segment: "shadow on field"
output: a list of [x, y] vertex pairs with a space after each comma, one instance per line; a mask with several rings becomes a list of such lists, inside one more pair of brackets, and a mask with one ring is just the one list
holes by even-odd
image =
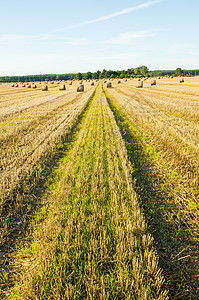
[[[16, 249], [28, 234], [31, 223], [36, 211], [42, 206], [42, 201], [47, 190], [46, 183], [54, 168], [58, 166], [60, 161], [65, 155], [77, 138], [76, 135], [80, 130], [82, 121], [84, 118], [87, 111], [88, 110], [95, 95], [96, 89], [95, 90], [81, 113], [73, 125], [69, 132], [62, 136], [62, 140], [60, 144], [56, 146], [46, 159], [39, 178], [36, 173], [29, 179], [27, 190], [27, 181], [25, 184], [21, 182], [16, 190], [12, 192], [9, 199], [8, 199], [0, 217], [0, 227], [1, 229], [5, 223], [7, 227], [6, 230], [7, 235], [3, 236], [3, 241], [0, 245], [0, 298], [4, 299], [8, 293], [9, 289], [14, 285], [14, 275], [20, 271], [20, 264], [16, 265], [15, 261]], [[22, 203], [18, 206], [18, 210], [10, 212], [12, 208], [12, 203], [17, 202], [19, 193], [22, 198]]]
[[[133, 180], [136, 182], [135, 187], [139, 202], [143, 210], [149, 230], [153, 236], [155, 241], [155, 246], [159, 256], [159, 262], [166, 280], [165, 285], [169, 290], [169, 297], [172, 299], [199, 299], [197, 277], [196, 273], [197, 271], [196, 254], [198, 250], [198, 244], [192, 240], [189, 234], [189, 229], [183, 221], [178, 218], [177, 213], [178, 212], [174, 205], [174, 201], [167, 190], [162, 189], [164, 182], [158, 175], [144, 149], [141, 139], [133, 132], [132, 127], [125, 114], [112, 101], [104, 89], [104, 91], [108, 102], [111, 109], [114, 114], [117, 124], [119, 127], [127, 149], [128, 157], [132, 164], [133, 168]], [[122, 108], [125, 109], [125, 104]]]

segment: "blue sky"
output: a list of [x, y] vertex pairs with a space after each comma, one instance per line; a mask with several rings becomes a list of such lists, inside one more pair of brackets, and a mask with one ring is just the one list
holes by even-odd
[[179, 67], [188, 69], [199, 68], [199, 39], [198, 35], [199, 23], [199, 0], [120, 0], [106, 0], [96, 1], [86, 0], [82, 1], [50, 0], [36, 0], [29, 2], [22, 0], [0, 0], [0, 76], [9, 75], [15, 75], [80, 72], [95, 71], [105, 69], [120, 70], [145, 65], [151, 70], [156, 69], [175, 69]]

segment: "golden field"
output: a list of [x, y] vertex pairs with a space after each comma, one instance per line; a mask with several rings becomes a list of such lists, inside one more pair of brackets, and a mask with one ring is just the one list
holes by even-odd
[[91, 86], [91, 82], [84, 81], [85, 89], [83, 93], [76, 93], [78, 82], [74, 80], [72, 86], [65, 82], [66, 90], [59, 91], [59, 83], [48, 83], [48, 91], [42, 91], [42, 86], [47, 83], [35, 83], [38, 88], [16, 87], [11, 87], [10, 83], [0, 85], [0, 256], [0, 296], [4, 299], [183, 299], [198, 299], [198, 267], [199, 263], [198, 234], [199, 191], [198, 187], [199, 149], [199, 77], [185, 78], [185, 83], [180, 83], [178, 78], [166, 78], [156, 79], [156, 85], [152, 87], [150, 78], [143, 81], [144, 88], [136, 88], [137, 79], [111, 80], [112, 88], [107, 88], [107, 83], [100, 81]]

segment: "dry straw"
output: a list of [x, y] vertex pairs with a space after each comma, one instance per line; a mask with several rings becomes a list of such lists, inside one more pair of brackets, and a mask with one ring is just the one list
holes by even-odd
[[156, 80], [152, 80], [151, 83], [151, 85], [156, 85]]
[[79, 84], [81, 85], [77, 86], [77, 92], [84, 92], [84, 85], [83, 84]]
[[143, 81], [138, 81], [136, 84], [136, 88], [143, 88]]
[[42, 86], [42, 91], [48, 91], [48, 87], [49, 86], [46, 85]]
[[59, 90], [66, 90], [66, 88], [65, 84], [63, 84], [59, 86]]

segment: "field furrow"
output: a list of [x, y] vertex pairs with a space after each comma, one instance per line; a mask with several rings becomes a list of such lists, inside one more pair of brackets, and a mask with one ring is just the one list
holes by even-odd
[[155, 238], [162, 268], [169, 283], [170, 295], [172, 299], [185, 299], [190, 296], [193, 299], [197, 299], [198, 291], [198, 263], [199, 259], [198, 242], [199, 233], [198, 220], [198, 205], [199, 193], [198, 195], [199, 169], [199, 152], [198, 143], [199, 131], [198, 122], [186, 121], [181, 118], [169, 115], [165, 112], [163, 112], [157, 107], [153, 108], [145, 102], [144, 90], [133, 94], [133, 88], [128, 96], [129, 87], [125, 89], [125, 95], [121, 90], [115, 89], [106, 89], [106, 96], [122, 133], [126, 146], [128, 152], [128, 156], [134, 168], [133, 177], [136, 181], [136, 190], [140, 198], [147, 219]]
[[13, 126], [13, 118], [5, 124], [10, 128], [9, 134], [4, 134], [1, 141], [2, 145], [0, 152], [1, 157], [0, 164], [0, 195], [1, 199], [0, 203], [1, 217], [1, 229], [5, 227], [5, 233], [2, 229], [1, 236], [3, 242], [4, 240], [4, 236], [7, 232], [7, 220], [11, 217], [13, 212], [24, 205], [25, 195], [39, 180], [45, 166], [53, 157], [57, 147], [61, 145], [66, 136], [70, 134], [70, 131], [75, 122], [87, 103], [94, 89], [91, 89], [83, 94], [75, 95], [69, 97], [65, 96], [59, 101], [45, 107], [40, 111], [31, 111], [29, 115], [25, 115], [28, 124], [20, 124], [20, 121], [25, 119], [23, 112], [18, 119], [20, 126], [15, 131], [15, 126]]
[[157, 85], [151, 86], [149, 79], [144, 80], [144, 88], [136, 89], [136, 80], [110, 80], [112, 87], [108, 89], [107, 82], [100, 81], [96, 89], [88, 81], [84, 81], [85, 93], [76, 93], [77, 81], [67, 87], [67, 91], [59, 91], [58, 82], [48, 84], [49, 90], [43, 93], [40, 85], [35, 89], [24, 88], [20, 85], [16, 88], [6, 84], [0, 86], [0, 263], [0, 299], [137, 299], [141, 300], [198, 299], [199, 251], [198, 247], [199, 229], [199, 185], [199, 113], [198, 78], [185, 78], [185, 84], [179, 83], [179, 78], [165, 78], [157, 79]]
[[154, 249], [152, 236], [148, 233], [143, 215], [140, 209], [131, 179], [131, 165], [128, 160], [124, 142], [118, 127], [100, 86], [99, 87], [82, 124], [82, 128], [73, 147], [65, 156], [49, 182], [49, 191], [47, 197], [49, 205], [45, 210], [45, 202], [43, 209], [44, 214], [40, 212], [35, 219], [32, 236], [28, 244], [16, 258], [23, 269], [23, 274], [19, 283], [12, 291], [12, 299], [141, 299], [167, 299], [167, 293], [163, 287], [164, 280], [158, 265], [158, 258]]

